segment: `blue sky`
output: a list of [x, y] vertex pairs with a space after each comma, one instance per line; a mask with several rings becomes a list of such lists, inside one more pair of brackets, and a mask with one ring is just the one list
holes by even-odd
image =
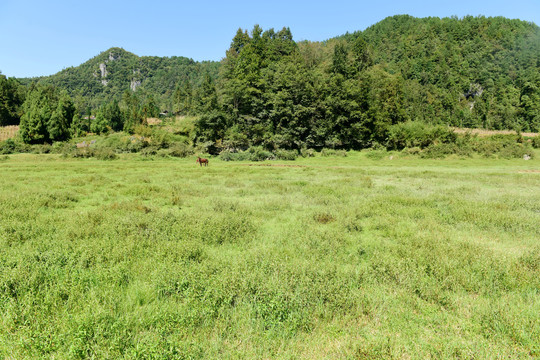
[[0, 70], [4, 75], [20, 77], [49, 75], [71, 66], [77, 66], [113, 46], [121, 47], [138, 55], [175, 56], [184, 56], [199, 60], [220, 60], [224, 55], [238, 27], [251, 30], [256, 23], [264, 29], [290, 27], [295, 40], [324, 40], [344, 33], [364, 29], [390, 15], [407, 14], [419, 17], [435, 16], [440, 17], [473, 15], [500, 16], [525, 20], [540, 24], [540, 0], [488, 1], [481, 0], [427, 1], [423, 0], [405, 1], [390, 0], [352, 1], [333, 0], [323, 1], [285, 1], [281, 0], [265, 1], [166, 1], [162, 0], [144, 1], [67, 1], [52, 0], [48, 1], [0, 0]]

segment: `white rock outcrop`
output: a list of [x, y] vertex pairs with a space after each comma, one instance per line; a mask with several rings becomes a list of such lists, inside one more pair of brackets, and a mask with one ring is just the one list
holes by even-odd
[[136, 88], [141, 85], [141, 81], [139, 80], [135, 80], [134, 78], [131, 82], [130, 87], [132, 91], [136, 91]]
[[104, 63], [100, 63], [99, 66], [101, 73], [101, 78], [103, 78], [107, 77], [107, 75], [106, 64]]

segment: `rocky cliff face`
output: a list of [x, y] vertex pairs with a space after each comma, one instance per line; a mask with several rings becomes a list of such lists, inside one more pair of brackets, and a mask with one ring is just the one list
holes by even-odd
[[108, 82], [106, 79], [108, 73], [107, 72], [106, 65], [105, 63], [101, 63], [100, 62], [99, 67], [101, 74], [101, 82], [103, 86], [107, 86]]
[[101, 72], [101, 78], [105, 78], [107, 75], [106, 65], [105, 63], [101, 63], [100, 65], [99, 63], [99, 68]]
[[141, 85], [141, 81], [139, 80], [135, 80], [133, 79], [130, 84], [130, 88], [132, 91], [136, 91], [137, 87]]

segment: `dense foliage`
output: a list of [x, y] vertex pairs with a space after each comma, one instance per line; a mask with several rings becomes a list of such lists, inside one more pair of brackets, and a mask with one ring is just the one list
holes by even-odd
[[63, 141], [69, 139], [71, 135], [70, 130], [75, 112], [75, 108], [72, 101], [65, 91], [60, 92], [54, 87], [48, 87], [36, 86], [30, 90], [23, 105], [24, 114], [21, 119], [20, 126], [20, 135], [25, 143], [40, 143], [56, 141]]
[[33, 81], [46, 85], [52, 85], [66, 90], [72, 96], [77, 107], [83, 109], [100, 107], [103, 103], [121, 99], [123, 92], [128, 89], [135, 90], [141, 98], [152, 94], [161, 108], [171, 108], [171, 102], [177, 85], [188, 80], [196, 84], [200, 83], [204, 74], [209, 73], [216, 77], [219, 62], [199, 62], [183, 57], [166, 57], [146, 56], [140, 57], [121, 48], [112, 48], [76, 67], [72, 67], [65, 69], [54, 75], [35, 79], [20, 79], [26, 83]]
[[[332, 148], [336, 149], [359, 149], [381, 144], [392, 148], [397, 124], [412, 122], [421, 124], [529, 131], [540, 131], [540, 28], [532, 23], [499, 17], [431, 18], [420, 19], [409, 16], [394, 16], [386, 19], [363, 31], [345, 35], [322, 42], [295, 42], [289, 28], [264, 30], [257, 25], [249, 32], [239, 28], [222, 63], [196, 61], [181, 57], [139, 57], [120, 48], [113, 48], [77, 67], [66, 69], [55, 75], [36, 79], [20, 79], [29, 88], [24, 107], [25, 90], [17, 81], [0, 76], [0, 125], [17, 124], [22, 115], [22, 138], [28, 142], [50, 142], [89, 132], [100, 133], [123, 130], [133, 133], [136, 127], [162, 112], [197, 116], [194, 141], [207, 147], [210, 152], [241, 151], [260, 146], [266, 151]], [[49, 86], [64, 90], [62, 106], [67, 102], [76, 108], [74, 119], [61, 120], [72, 113], [57, 109], [60, 93]]]
[[295, 43], [289, 30], [285, 28], [277, 33], [272, 29], [264, 31], [256, 25], [251, 33], [239, 29], [222, 64], [219, 81], [220, 107], [225, 121], [201, 122], [201, 133], [206, 134], [206, 140], [222, 139], [225, 146], [246, 147], [250, 145], [261, 145], [268, 149], [314, 147], [359, 148], [387, 142], [391, 126], [407, 121], [419, 121], [424, 123], [496, 129], [540, 130], [540, 30], [536, 25], [518, 20], [479, 17], [418, 19], [408, 16], [397, 16], [386, 19], [362, 32], [350, 34], [321, 43], [304, 42]]
[[20, 108], [24, 100], [24, 87], [19, 84], [18, 81], [13, 78], [8, 78], [0, 73], [0, 126], [2, 126], [18, 124], [20, 120], [21, 108]]

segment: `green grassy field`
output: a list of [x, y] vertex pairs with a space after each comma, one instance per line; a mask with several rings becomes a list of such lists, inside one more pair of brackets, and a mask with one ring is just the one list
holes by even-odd
[[209, 168], [196, 167], [195, 158], [145, 160], [137, 155], [113, 161], [63, 159], [56, 155], [14, 155], [0, 159], [0, 358], [24, 358], [261, 359], [497, 359], [540, 358], [540, 155], [533, 160], [455, 159], [435, 160], [371, 158], [362, 152], [343, 158], [307, 158], [292, 162], [234, 163], [211, 159]]

